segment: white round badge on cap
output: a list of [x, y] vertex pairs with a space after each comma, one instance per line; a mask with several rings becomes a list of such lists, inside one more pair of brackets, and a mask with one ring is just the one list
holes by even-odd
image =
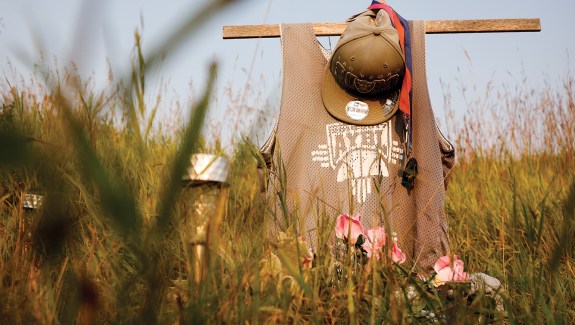
[[355, 100], [357, 101], [350, 101], [346, 106], [346, 112], [347, 116], [356, 121], [362, 120], [367, 116], [369, 111], [369, 107], [367, 103], [360, 101]]

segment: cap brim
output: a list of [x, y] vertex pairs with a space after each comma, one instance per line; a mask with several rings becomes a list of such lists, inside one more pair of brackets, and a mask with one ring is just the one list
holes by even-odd
[[[339, 86], [333, 76], [329, 68], [330, 62], [328, 61], [324, 70], [321, 88], [321, 93], [324, 106], [330, 115], [343, 122], [356, 125], [375, 125], [385, 122], [393, 117], [398, 108], [398, 98], [396, 98], [394, 108], [386, 114], [382, 108], [387, 99], [394, 97], [398, 97], [397, 94], [392, 93], [387, 96], [374, 100], [373, 98], [363, 98], [352, 95]], [[347, 115], [346, 107], [350, 101], [361, 101], [367, 104], [369, 108], [367, 116], [360, 120], [353, 119]]]

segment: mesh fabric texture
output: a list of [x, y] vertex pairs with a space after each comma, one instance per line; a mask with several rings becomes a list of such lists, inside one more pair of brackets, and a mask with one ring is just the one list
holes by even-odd
[[[310, 24], [281, 25], [283, 63], [283, 76], [281, 110], [274, 133], [262, 149], [262, 155], [270, 161], [273, 175], [268, 191], [269, 196], [277, 199], [282, 187], [286, 196], [285, 206], [281, 202], [273, 204], [276, 218], [270, 225], [271, 234], [292, 222], [297, 225], [300, 233], [308, 237], [312, 245], [325, 243], [327, 237], [318, 238], [319, 229], [332, 229], [337, 215], [361, 213], [365, 229], [385, 225], [388, 231], [398, 233], [399, 245], [411, 261], [429, 271], [437, 259], [448, 252], [447, 223], [444, 212], [445, 186], [444, 175], [448, 174], [453, 162], [453, 147], [443, 137], [436, 127], [427, 89], [425, 69], [425, 33], [423, 21], [410, 22], [412, 34], [413, 84], [413, 156], [418, 160], [419, 170], [414, 189], [409, 191], [401, 185], [401, 175], [406, 159], [406, 130], [403, 115], [399, 113], [387, 122], [372, 126], [358, 126], [340, 122], [327, 113], [323, 105], [320, 91], [323, 70], [328, 61], [324, 51], [317, 41]], [[282, 215], [287, 208], [289, 222]]]

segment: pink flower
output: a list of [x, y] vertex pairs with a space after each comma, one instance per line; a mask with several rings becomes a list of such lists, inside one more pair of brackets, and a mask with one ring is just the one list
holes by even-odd
[[434, 266], [434, 269], [436, 273], [435, 277], [433, 279], [433, 283], [436, 287], [444, 284], [447, 282], [463, 282], [468, 281], [469, 278], [467, 273], [464, 270], [464, 261], [458, 260], [456, 255], [453, 255], [453, 259], [450, 259], [450, 256], [446, 255], [438, 259]]
[[350, 217], [346, 214], [343, 214], [338, 217], [336, 221], [335, 232], [337, 237], [341, 239], [348, 239], [352, 245], [355, 245], [359, 236], [364, 234], [363, 228], [360, 222], [361, 218], [361, 214], [356, 214], [352, 217]]
[[[376, 259], [380, 259], [380, 253], [382, 249], [386, 244], [386, 235], [384, 227], [376, 227], [367, 231], [367, 238], [366, 242], [362, 246], [366, 252], [369, 259], [374, 255]], [[391, 249], [388, 253], [394, 263], [402, 264], [406, 260], [406, 256], [401, 250], [398, 246], [397, 242], [394, 241]]]
[[[384, 227], [375, 227], [366, 231], [365, 232], [361, 224], [361, 214], [356, 214], [352, 217], [350, 217], [346, 214], [342, 214], [337, 217], [335, 228], [336, 237], [343, 240], [348, 240], [350, 244], [355, 245], [360, 235], [362, 235], [364, 240], [361, 246], [366, 253], [368, 258], [374, 257], [379, 260], [383, 248], [386, 244], [386, 233]], [[395, 232], [392, 248], [388, 250], [388, 256], [390, 256], [393, 262], [400, 264], [406, 261], [406, 255], [398, 248]]]
[[367, 230], [367, 237], [366, 241], [362, 246], [367, 253], [368, 258], [371, 258], [374, 252], [377, 259], [380, 257], [379, 253], [384, 245], [386, 244], [386, 235], [384, 227], [376, 227], [371, 229]]
[[391, 258], [392, 256], [392, 261], [398, 264], [400, 264], [404, 263], [406, 259], [406, 255], [401, 250], [398, 246], [396, 242], [393, 243], [392, 253]]

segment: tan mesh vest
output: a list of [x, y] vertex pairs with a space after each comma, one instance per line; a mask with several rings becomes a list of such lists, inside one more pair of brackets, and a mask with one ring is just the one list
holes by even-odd
[[[357, 212], [362, 215], [362, 223], [366, 229], [379, 225], [384, 225], [384, 218], [388, 218], [392, 231], [398, 234], [400, 248], [405, 252], [409, 259], [428, 271], [438, 258], [446, 254], [449, 248], [447, 223], [444, 208], [445, 193], [444, 176], [448, 174], [453, 162], [453, 149], [438, 131], [431, 106], [426, 81], [425, 58], [425, 37], [424, 22], [414, 21], [409, 23], [412, 34], [413, 84], [413, 156], [418, 161], [419, 173], [415, 181], [415, 188], [409, 191], [401, 185], [401, 174], [406, 158], [405, 146], [406, 130], [403, 116], [399, 112], [390, 121], [374, 126], [357, 126], [340, 122], [327, 113], [322, 103], [320, 87], [323, 70], [328, 61], [314, 35], [310, 24], [282, 25], [281, 32], [283, 59], [283, 79], [281, 108], [275, 134], [261, 150], [265, 157], [274, 157], [273, 170], [276, 176], [280, 170], [279, 153], [285, 170], [287, 185], [287, 204], [291, 217], [298, 217], [300, 233], [316, 241], [316, 229], [321, 216], [326, 216], [333, 222], [339, 214], [344, 213], [351, 215]], [[268, 192], [275, 195], [279, 181], [273, 177]], [[277, 222], [281, 223], [281, 212], [276, 210]]]

